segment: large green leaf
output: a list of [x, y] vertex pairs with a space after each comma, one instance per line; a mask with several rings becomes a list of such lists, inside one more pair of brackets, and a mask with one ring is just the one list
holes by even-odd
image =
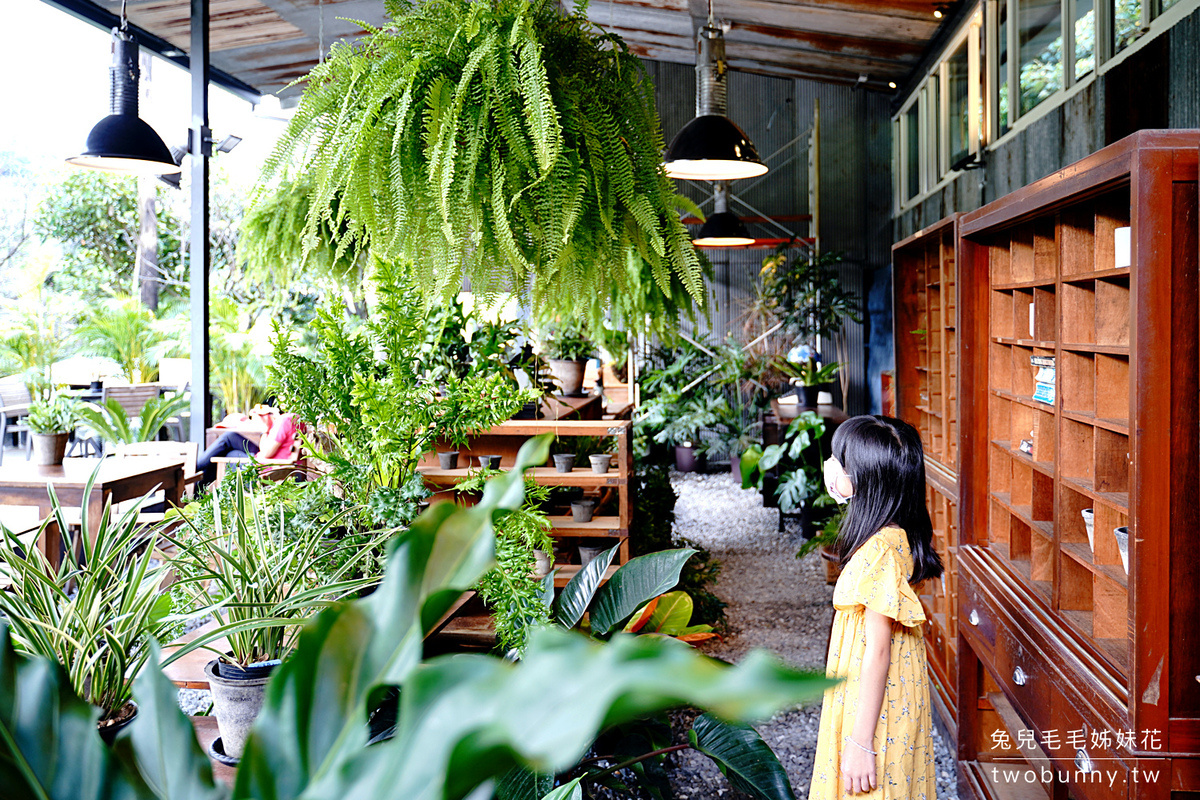
[[264, 706], [248, 742], [237, 776], [236, 796], [278, 800], [297, 797], [308, 787], [334, 778], [340, 764], [366, 746], [368, 701], [379, 688], [402, 684], [420, 662], [424, 635], [463, 593], [494, 563], [493, 513], [518, 508], [524, 497], [524, 469], [547, 460], [549, 435], [530, 440], [520, 450], [514, 470], [489, 481], [479, 504], [460, 510], [449, 504], [438, 504], [423, 514], [393, 546], [383, 582], [370, 597], [324, 611], [302, 630], [296, 652], [276, 672], [268, 686]]
[[743, 720], [766, 717], [783, 707], [815, 696], [830, 683], [822, 677], [796, 671], [763, 652], [751, 653], [735, 668], [708, 658], [674, 639], [620, 635], [605, 643], [553, 627], [535, 632], [523, 660], [515, 665], [490, 656], [462, 654], [434, 659], [416, 669], [401, 691], [400, 719], [395, 738], [358, 751], [338, 769], [325, 771], [305, 793], [305, 798], [400, 797], [410, 800], [437, 800], [466, 797], [481, 784], [521, 763], [539, 771], [558, 772], [573, 765], [586, 752], [599, 730], [685, 704], [711, 709], [725, 718]]
[[658, 603], [646, 624], [641, 629], [641, 633], [660, 633], [674, 636], [685, 630], [689, 625], [693, 612], [694, 605], [690, 596], [685, 591], [673, 591], [664, 594], [660, 597]]
[[134, 770], [121, 762], [99, 737], [96, 727], [100, 712], [75, 696], [65, 673], [58, 664], [46, 659], [20, 657], [13, 648], [7, 625], [0, 622], [0, 794], [7, 800], [150, 800], [156, 796]]
[[794, 795], [785, 770], [774, 753], [752, 726], [722, 721], [711, 714], [704, 714], [697, 718], [689, 735], [689, 739], [695, 748], [713, 760], [735, 788], [759, 800], [793, 800]]
[[[157, 797], [163, 800], [219, 800], [228, 796], [227, 788], [214, 782], [211, 763], [197, 741], [193, 725], [180, 709], [178, 689], [158, 668], [144, 669], [134, 682], [134, 693], [139, 709], [138, 717], [117, 737], [116, 748], [126, 762], [133, 764]], [[157, 643], [152, 643], [148, 664], [159, 664], [160, 652]]]
[[604, 574], [620, 549], [618, 544], [595, 557], [569, 581], [561, 593], [554, 607], [557, 622], [565, 628], [573, 628], [585, 613], [603, 579]]
[[683, 565], [697, 550], [684, 548], [653, 553], [635, 558], [620, 568], [598, 592], [591, 613], [591, 630], [594, 635], [604, 635], [610, 633], [627, 617], [649, 600], [668, 591], [678, 584]]

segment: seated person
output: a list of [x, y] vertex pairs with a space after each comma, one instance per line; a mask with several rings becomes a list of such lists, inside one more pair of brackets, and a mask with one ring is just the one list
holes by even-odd
[[258, 405], [251, 409], [248, 422], [237, 428], [226, 432], [197, 458], [197, 470], [202, 473], [204, 482], [211, 483], [216, 480], [217, 468], [213, 458], [248, 458], [253, 456], [260, 461], [267, 460], [285, 462], [294, 458], [297, 427], [295, 415], [290, 413], [282, 414], [270, 406]]

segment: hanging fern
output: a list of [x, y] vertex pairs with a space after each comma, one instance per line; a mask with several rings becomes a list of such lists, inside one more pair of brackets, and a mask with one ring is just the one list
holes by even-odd
[[[599, 31], [588, 20], [582, 3], [569, 15], [550, 0], [430, 0], [416, 4], [391, 0], [385, 4], [393, 22], [353, 44], [335, 44], [326, 61], [311, 72], [300, 106], [265, 171], [268, 185], [298, 168], [310, 182], [303, 246], [312, 251], [331, 233], [341, 254], [369, 248], [382, 261], [409, 260], [427, 301], [457, 291], [465, 275], [482, 295], [516, 291], [536, 306], [578, 311], [615, 290], [657, 291], [671, 307], [680, 299], [703, 300], [703, 273], [686, 230], [672, 206], [673, 186], [660, 167], [663, 145], [651, 85], [640, 62], [618, 37]], [[644, 260], [651, 285], [630, 285], [629, 252]]]

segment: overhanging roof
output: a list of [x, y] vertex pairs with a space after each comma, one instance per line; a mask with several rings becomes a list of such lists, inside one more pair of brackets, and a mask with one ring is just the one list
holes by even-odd
[[[885, 88], [889, 81], [901, 83], [917, 63], [942, 22], [934, 17], [935, 7], [950, 4], [933, 0], [714, 0], [714, 15], [725, 24], [729, 66], [738, 70], [843, 83], [864, 83], [873, 88]], [[382, 0], [211, 0], [210, 19], [211, 61], [214, 81], [245, 94], [278, 92], [315, 65], [321, 43], [361, 35], [361, 27], [348, 19], [376, 25], [386, 22]], [[707, 0], [593, 0], [587, 9], [590, 20], [624, 38], [634, 53], [649, 59], [690, 64], [695, 60], [694, 33], [707, 16]], [[144, 33], [143, 45], [185, 66], [187, 62], [190, 0], [127, 0], [128, 20]], [[107, 28], [113, 26], [121, 0], [44, 0]], [[576, 0], [563, 0], [572, 8]], [[284, 94], [298, 93], [298, 86]]]

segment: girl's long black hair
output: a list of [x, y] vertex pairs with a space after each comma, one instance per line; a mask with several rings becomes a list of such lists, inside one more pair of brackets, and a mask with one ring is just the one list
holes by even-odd
[[854, 490], [834, 548], [843, 564], [878, 531], [889, 525], [897, 525], [906, 532], [914, 565], [910, 584], [939, 577], [943, 571], [942, 561], [932, 544], [932, 524], [925, 502], [925, 474], [923, 450], [918, 432], [908, 423], [890, 417], [865, 415], [853, 417], [839, 426], [832, 439], [832, 453], [850, 477]]

